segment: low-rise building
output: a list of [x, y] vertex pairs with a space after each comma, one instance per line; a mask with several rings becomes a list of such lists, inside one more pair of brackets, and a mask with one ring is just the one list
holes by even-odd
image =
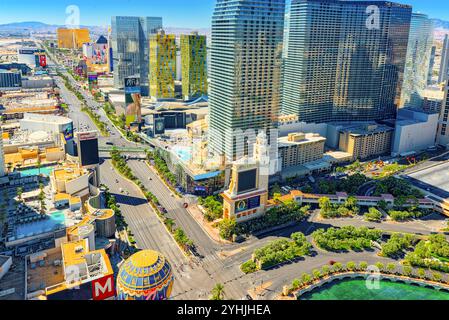
[[0, 89], [5, 90], [12, 90], [23, 87], [22, 86], [22, 77], [21, 72], [17, 71], [8, 71], [1, 69], [0, 70]]
[[278, 139], [279, 154], [282, 160], [282, 169], [300, 165], [316, 161], [323, 157], [326, 139], [317, 134], [291, 133], [286, 137], [282, 137]]
[[394, 130], [393, 128], [383, 125], [373, 124], [369, 124], [365, 125], [361, 125], [349, 127], [340, 130], [339, 149], [352, 155], [352, 160], [362, 160], [377, 156], [385, 155], [391, 153], [392, 141]]
[[109, 258], [104, 249], [98, 250], [89, 246], [88, 238], [80, 240], [64, 243], [54, 249], [50, 249], [40, 253], [27, 259], [27, 300], [103, 300], [115, 297], [113, 270]]
[[392, 149], [392, 153], [394, 156], [398, 155], [402, 155], [419, 152], [435, 145], [439, 117], [438, 113], [406, 108], [398, 109], [398, 113], [395, 128], [394, 140]]

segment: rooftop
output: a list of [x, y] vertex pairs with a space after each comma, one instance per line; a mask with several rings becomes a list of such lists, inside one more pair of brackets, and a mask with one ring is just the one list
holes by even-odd
[[311, 133], [307, 134], [301, 133], [296, 133], [292, 134], [288, 135], [290, 136], [278, 138], [278, 141], [279, 147], [286, 147], [295, 145], [299, 145], [312, 143], [319, 142], [325, 142], [326, 138], [322, 137], [318, 134]]

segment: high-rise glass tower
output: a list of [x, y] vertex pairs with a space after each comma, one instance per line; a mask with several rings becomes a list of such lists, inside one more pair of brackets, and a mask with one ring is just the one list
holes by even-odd
[[180, 39], [182, 74], [182, 90], [184, 99], [188, 100], [208, 94], [207, 63], [207, 45], [206, 36], [195, 33], [188, 35], [181, 35]]
[[114, 86], [120, 89], [124, 88], [124, 80], [126, 77], [139, 75], [143, 95], [148, 95], [149, 89], [149, 39], [151, 35], [157, 33], [158, 30], [162, 29], [162, 18], [158, 17], [134, 17], [117, 16], [112, 17], [111, 28], [112, 26], [111, 36], [111, 44], [113, 52]]
[[449, 36], [447, 35], [446, 34], [444, 40], [443, 44], [440, 69], [438, 81], [439, 83], [446, 82], [449, 78]]
[[210, 84], [209, 102], [210, 106], [209, 149], [232, 160], [242, 152], [247, 154], [246, 143], [242, 144], [237, 136], [241, 136], [240, 132], [250, 129], [267, 131], [275, 125], [280, 107], [281, 66], [282, 62], [282, 45], [284, 29], [285, 0], [217, 0], [212, 22], [211, 47]]
[[282, 114], [297, 114], [300, 120], [307, 122], [352, 121], [369, 121], [394, 117], [400, 101], [412, 9], [407, 5], [383, 1], [298, 0], [293, 0], [290, 11], [289, 46], [283, 79]]
[[429, 67], [431, 56], [433, 41], [433, 24], [426, 14], [413, 13], [411, 20], [410, 30], [407, 55], [405, 68], [401, 102], [400, 106], [405, 107], [422, 108], [424, 91], [426, 90], [429, 76]]
[[150, 53], [150, 96], [156, 99], [175, 99], [175, 92], [176, 66], [177, 48], [175, 35], [167, 34], [163, 31], [159, 31], [158, 34], [152, 35], [151, 34], [149, 43]]

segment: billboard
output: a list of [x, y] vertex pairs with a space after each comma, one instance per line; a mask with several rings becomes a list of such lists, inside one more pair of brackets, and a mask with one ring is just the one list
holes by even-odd
[[141, 109], [141, 94], [140, 81], [139, 77], [126, 77], [125, 80], [125, 102], [126, 108], [125, 112], [126, 120], [126, 126], [129, 127], [133, 125], [139, 125], [139, 127], [142, 122]]
[[45, 54], [40, 53], [36, 53], [35, 56], [35, 67], [40, 67], [44, 68], [47, 67], [47, 59]]
[[88, 73], [88, 77], [89, 91], [96, 90], [98, 89], [98, 74], [96, 73]]
[[260, 206], [261, 201], [261, 197], [259, 196], [251, 198], [250, 198], [237, 202], [236, 207], [236, 213], [238, 213], [253, 209], [259, 208]]
[[257, 187], [257, 169], [253, 169], [251, 170], [240, 172], [238, 174], [238, 188], [237, 193], [241, 193], [253, 190]]
[[73, 123], [69, 123], [63, 127], [62, 132], [64, 136], [66, 142], [70, 141], [72, 140], [74, 136]]
[[163, 118], [154, 118], [154, 122], [153, 126], [154, 130], [154, 136], [159, 135], [163, 135], [165, 132], [165, 119]]
[[82, 167], [87, 166], [98, 165], [100, 161], [99, 157], [98, 142], [98, 136], [97, 132], [87, 132], [83, 133], [78, 133], [77, 138], [78, 136], [78, 156]]

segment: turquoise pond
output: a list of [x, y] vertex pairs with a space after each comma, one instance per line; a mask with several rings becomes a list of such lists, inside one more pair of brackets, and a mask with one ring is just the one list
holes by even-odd
[[18, 225], [16, 231], [16, 236], [18, 239], [26, 237], [29, 237], [59, 229], [66, 226], [65, 222], [66, 220], [64, 212], [60, 211], [56, 211], [56, 212], [49, 214], [47, 219]]
[[420, 287], [418, 286], [392, 282], [385, 280], [380, 281], [380, 288], [375, 290], [367, 288], [366, 281], [363, 279], [358, 279], [354, 280], [344, 280], [330, 284], [301, 296], [299, 300], [449, 300], [449, 293], [429, 288]]
[[37, 168], [21, 170], [20, 172], [21, 176], [22, 177], [36, 176], [40, 174], [39, 173], [45, 176], [50, 176], [54, 169], [54, 167], [42, 167], [39, 169]]

